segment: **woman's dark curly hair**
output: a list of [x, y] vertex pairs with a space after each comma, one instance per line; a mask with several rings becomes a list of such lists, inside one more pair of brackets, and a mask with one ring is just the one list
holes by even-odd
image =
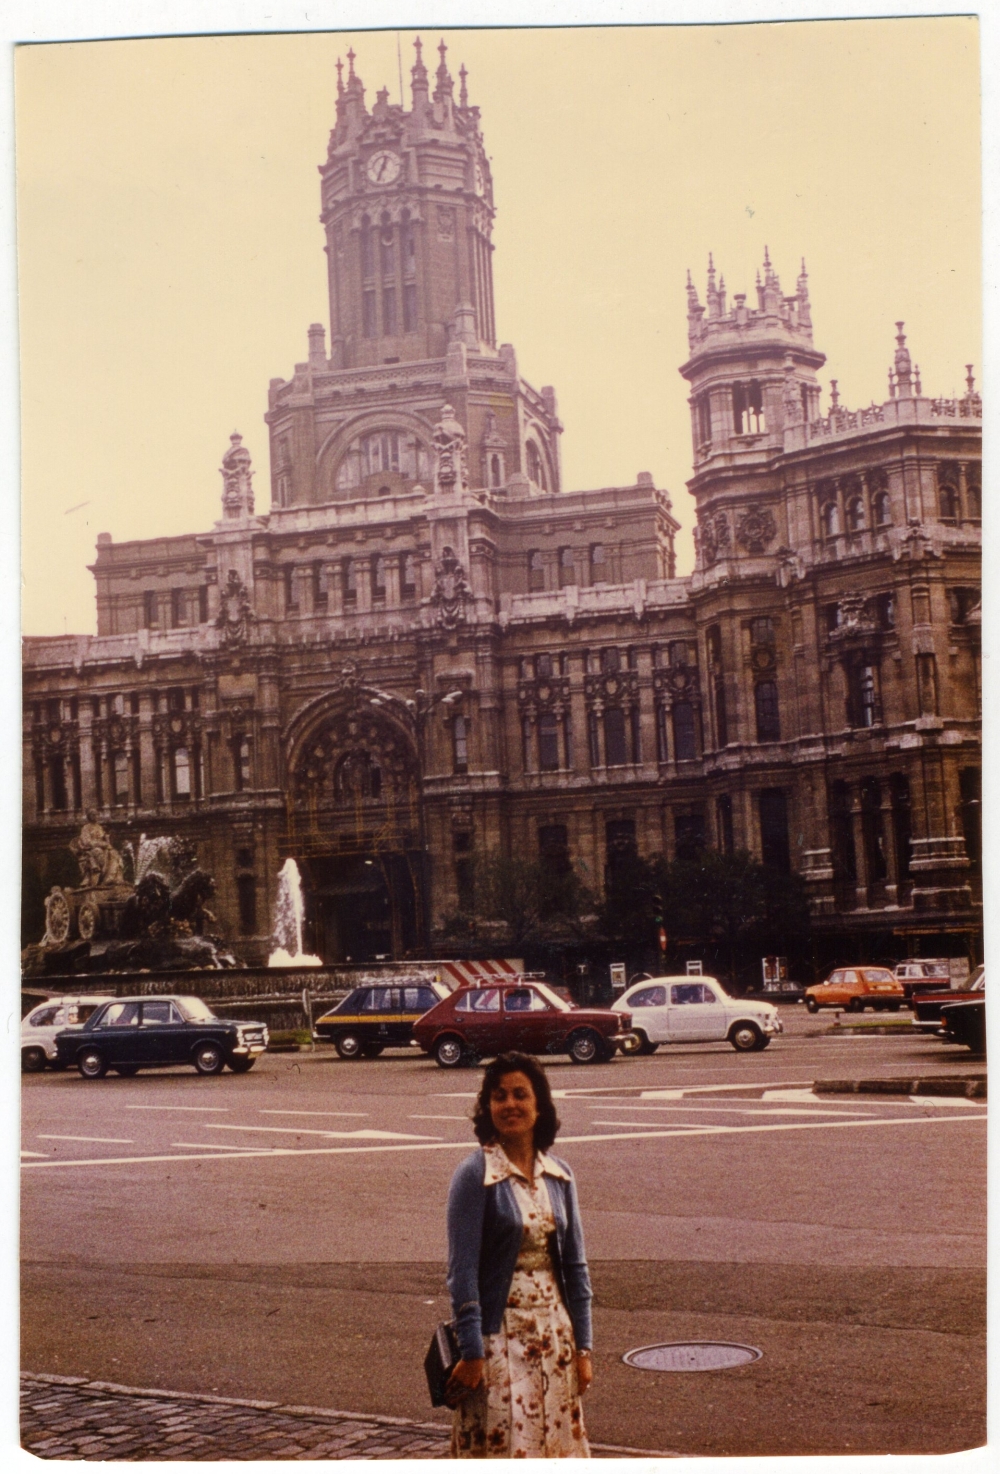
[[534, 1146], [536, 1151], [547, 1151], [552, 1145], [560, 1126], [546, 1074], [540, 1062], [530, 1055], [512, 1051], [499, 1055], [485, 1070], [472, 1117], [475, 1135], [481, 1144], [486, 1145], [497, 1139], [490, 1109], [490, 1102], [493, 1091], [504, 1076], [519, 1072], [525, 1075], [532, 1085], [539, 1115], [534, 1128]]

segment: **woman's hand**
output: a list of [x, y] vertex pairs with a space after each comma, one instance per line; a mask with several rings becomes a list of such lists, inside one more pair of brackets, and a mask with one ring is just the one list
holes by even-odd
[[460, 1359], [452, 1370], [445, 1392], [445, 1401], [447, 1406], [454, 1408], [473, 1390], [478, 1387], [483, 1378], [484, 1358], [470, 1360]]
[[578, 1385], [578, 1391], [581, 1396], [587, 1391], [593, 1380], [593, 1365], [590, 1351], [579, 1351], [576, 1358]]

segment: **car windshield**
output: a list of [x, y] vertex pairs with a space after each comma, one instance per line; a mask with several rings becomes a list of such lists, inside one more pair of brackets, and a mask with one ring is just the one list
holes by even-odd
[[213, 1021], [216, 1017], [205, 1002], [195, 997], [181, 997], [176, 1000], [182, 1014], [188, 1021], [197, 1022]]
[[550, 988], [546, 984], [538, 982], [532, 985], [545, 999], [550, 1006], [560, 1011], [571, 1011], [571, 1006]]

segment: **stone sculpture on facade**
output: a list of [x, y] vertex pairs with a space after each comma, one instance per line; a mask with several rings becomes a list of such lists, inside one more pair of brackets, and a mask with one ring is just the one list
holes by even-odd
[[231, 446], [223, 458], [221, 469], [224, 485], [222, 499], [224, 518], [236, 518], [254, 515], [254, 495], [252, 483], [251, 455], [242, 443], [242, 437], [234, 432], [231, 436]]
[[434, 428], [432, 437], [435, 455], [435, 491], [447, 493], [468, 490], [467, 441], [465, 430], [455, 416], [453, 407], [446, 403], [442, 408], [440, 419]]
[[436, 580], [430, 603], [435, 611], [435, 623], [443, 629], [452, 630], [465, 622], [465, 603], [473, 597], [465, 577], [465, 573], [452, 548], [447, 545], [443, 550], [442, 557], [435, 568]]
[[772, 512], [767, 508], [752, 508], [743, 514], [738, 523], [736, 537], [739, 544], [750, 554], [763, 554], [777, 535], [777, 526]]
[[235, 570], [230, 569], [225, 584], [220, 592], [220, 610], [215, 622], [222, 635], [222, 644], [228, 648], [244, 644], [248, 641], [256, 616], [251, 605], [247, 590]]
[[711, 567], [722, 557], [726, 556], [730, 549], [730, 528], [728, 520], [724, 513], [718, 513], [704, 518], [699, 526], [699, 541], [704, 567]]

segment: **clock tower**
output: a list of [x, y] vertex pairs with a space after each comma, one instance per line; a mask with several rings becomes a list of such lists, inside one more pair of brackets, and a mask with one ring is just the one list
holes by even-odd
[[480, 129], [478, 108], [469, 106], [464, 66], [457, 101], [442, 40], [433, 94], [418, 38], [412, 76], [412, 111], [389, 103], [387, 89], [380, 90], [370, 114], [365, 107], [365, 90], [349, 52], [346, 84], [339, 62], [337, 114], [322, 175], [322, 222], [326, 230], [331, 330], [331, 367], [339, 369], [444, 357], [449, 339], [456, 337], [471, 349], [495, 349], [491, 248], [493, 216], [492, 181]]

